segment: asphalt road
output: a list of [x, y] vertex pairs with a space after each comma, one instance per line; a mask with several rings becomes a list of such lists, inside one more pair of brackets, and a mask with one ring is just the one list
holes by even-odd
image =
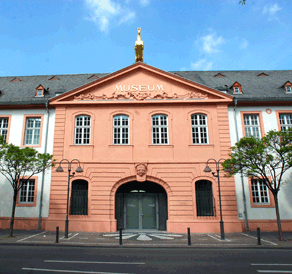
[[238, 274], [243, 273], [292, 273], [291, 249], [255, 249], [199, 248], [195, 249], [173, 248], [100, 248], [78, 247], [38, 246], [0, 245], [0, 273], [40, 274], [49, 273], [101, 273], [105, 274], [130, 273], [180, 273], [184, 274], [193, 273], [226, 273], [230, 274], [234, 273]]

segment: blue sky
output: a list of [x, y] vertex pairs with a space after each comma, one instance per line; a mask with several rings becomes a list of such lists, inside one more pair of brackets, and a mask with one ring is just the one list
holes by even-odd
[[292, 22], [291, 17], [292, 1], [248, 0], [245, 5], [240, 5], [238, 0], [168, 0], [45, 0], [0, 0], [0, 76], [44, 75], [86, 73], [108, 73], [121, 69], [134, 63], [134, 45], [137, 34], [137, 27], [141, 27], [141, 35], [144, 42], [144, 62], [148, 64], [167, 71], [184, 70], [282, 70], [291, 69], [292, 53]]

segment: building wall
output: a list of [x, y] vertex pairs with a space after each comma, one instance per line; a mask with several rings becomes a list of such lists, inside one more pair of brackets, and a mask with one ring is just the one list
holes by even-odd
[[[69, 159], [79, 159], [84, 172], [76, 175], [71, 181], [78, 179], [88, 180], [89, 186], [89, 207], [87, 216], [70, 216], [70, 231], [117, 231], [115, 215], [115, 193], [119, 185], [138, 179], [135, 168], [136, 163], [147, 163], [148, 167], [146, 179], [162, 186], [166, 191], [168, 198], [168, 211], [167, 232], [186, 232], [188, 226], [192, 232], [219, 232], [219, 201], [217, 180], [212, 175], [203, 172], [208, 158], [226, 158], [230, 145], [228, 122], [228, 109], [226, 104], [210, 104], [206, 105], [194, 104], [153, 104], [152, 102], [146, 105], [137, 104], [133, 105], [99, 105], [57, 106], [56, 113], [54, 144], [54, 157], [59, 161], [64, 158]], [[63, 230], [66, 211], [67, 177], [67, 166], [62, 164], [65, 173], [52, 172], [49, 218], [46, 223], [46, 229], [54, 230], [57, 225]], [[234, 182], [233, 178], [225, 178], [221, 173], [221, 187], [223, 214], [227, 232], [241, 231], [241, 222], [238, 221]], [[216, 217], [197, 217], [196, 208], [195, 181], [205, 179], [212, 182], [216, 208]], [[191, 125], [190, 116], [194, 113], [204, 113], [208, 115], [209, 144], [205, 145], [193, 145], [191, 138]], [[114, 114], [127, 114], [130, 118], [130, 145], [113, 145], [112, 138], [112, 119]], [[151, 134], [151, 118], [152, 114], [166, 114], [169, 118], [169, 145], [153, 145]], [[90, 145], [74, 145], [74, 126], [75, 116], [82, 114], [90, 115], [92, 119]], [[210, 162], [211, 167], [215, 172], [215, 166]], [[73, 164], [73, 170], [77, 168], [78, 164]]]
[[[239, 139], [244, 136], [243, 128], [242, 113], [244, 112], [259, 113], [261, 117], [261, 128], [265, 134], [266, 133], [271, 130], [280, 130], [279, 123], [279, 113], [291, 113], [292, 111], [291, 107], [287, 106], [251, 106], [245, 107], [241, 106], [236, 108], [236, 117]], [[247, 216], [249, 223], [250, 229], [256, 229], [256, 227], [260, 227], [264, 230], [277, 230], [275, 208], [273, 205], [273, 197], [270, 192], [269, 195], [271, 205], [264, 207], [253, 207], [251, 201], [252, 197], [248, 178], [244, 178], [244, 191], [246, 196]], [[291, 230], [292, 216], [292, 198], [289, 194], [292, 190], [292, 171], [287, 171], [283, 178], [283, 183], [278, 194], [279, 200], [280, 215], [282, 220], [282, 225], [284, 230]], [[241, 174], [235, 175], [235, 179], [237, 202], [238, 211], [240, 220], [245, 220], [244, 214], [243, 191], [241, 179]], [[234, 107], [229, 107], [229, 117], [231, 142], [232, 146], [236, 143], [237, 139], [236, 139]]]
[[[1, 110], [0, 115], [2, 117], [7, 117], [9, 114], [10, 125], [8, 142], [18, 146], [23, 146], [23, 139], [26, 115], [30, 116], [35, 115], [42, 117], [41, 134], [41, 146], [35, 148], [40, 152], [44, 152], [47, 120], [46, 109], [17, 109], [13, 110], [9, 109], [10, 110]], [[15, 228], [29, 228], [27, 229], [37, 228], [41, 193], [42, 177], [42, 173], [33, 176], [37, 184], [36, 195], [35, 193], [36, 202], [32, 205], [25, 205], [17, 204], [15, 214]], [[0, 228], [9, 228], [9, 220], [11, 216], [12, 210], [13, 190], [11, 185], [7, 179], [2, 175], [0, 175], [0, 191], [1, 195], [0, 204]], [[42, 217], [47, 219], [49, 210], [50, 181], [51, 179], [51, 170], [47, 170], [45, 173], [43, 199]], [[47, 152], [52, 154], [53, 145], [55, 110], [50, 109], [49, 133], [48, 135]]]

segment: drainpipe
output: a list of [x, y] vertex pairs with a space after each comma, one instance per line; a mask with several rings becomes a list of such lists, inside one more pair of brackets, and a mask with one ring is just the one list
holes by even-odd
[[[45, 175], [45, 168], [42, 172], [42, 177], [40, 202], [39, 213], [38, 226], [38, 230], [41, 230], [42, 216], [42, 212], [43, 194], [44, 185]], [[44, 153], [47, 153], [47, 144], [48, 136], [49, 122], [49, 118], [50, 114], [48, 104], [49, 106], [49, 99], [48, 99], [45, 104], [46, 107], [47, 117], [46, 131], [45, 138]]]
[[[242, 191], [244, 207], [244, 213], [246, 226], [246, 230], [249, 231], [248, 217], [247, 212], [246, 197], [244, 187], [244, 178], [242, 170], [241, 172], [241, 179]], [[234, 102], [235, 102], [234, 111], [234, 118], [236, 133], [236, 142], [240, 141], [239, 140], [238, 127], [237, 123], [236, 114], [237, 100], [235, 97]]]

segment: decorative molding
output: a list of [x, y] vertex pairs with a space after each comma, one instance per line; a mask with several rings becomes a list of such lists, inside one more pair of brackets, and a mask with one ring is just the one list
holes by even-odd
[[168, 99], [185, 99], [183, 98], [192, 99], [207, 99], [209, 95], [198, 92], [192, 91], [184, 95], [177, 95], [179, 94], [175, 93], [172, 95], [170, 95], [166, 92], [155, 93], [155, 94], [148, 92], [115, 92], [110, 96], [104, 95], [106, 94], [99, 95], [95, 95], [90, 93], [88, 94], [82, 94], [74, 97], [74, 100], [78, 101], [87, 100], [118, 100], [133, 99], [139, 101], [143, 101], [147, 99], [159, 99], [163, 100]]
[[138, 163], [134, 165], [136, 166], [135, 167], [137, 176], [137, 181], [141, 182], [146, 181], [147, 167], [148, 164], [146, 163]]

